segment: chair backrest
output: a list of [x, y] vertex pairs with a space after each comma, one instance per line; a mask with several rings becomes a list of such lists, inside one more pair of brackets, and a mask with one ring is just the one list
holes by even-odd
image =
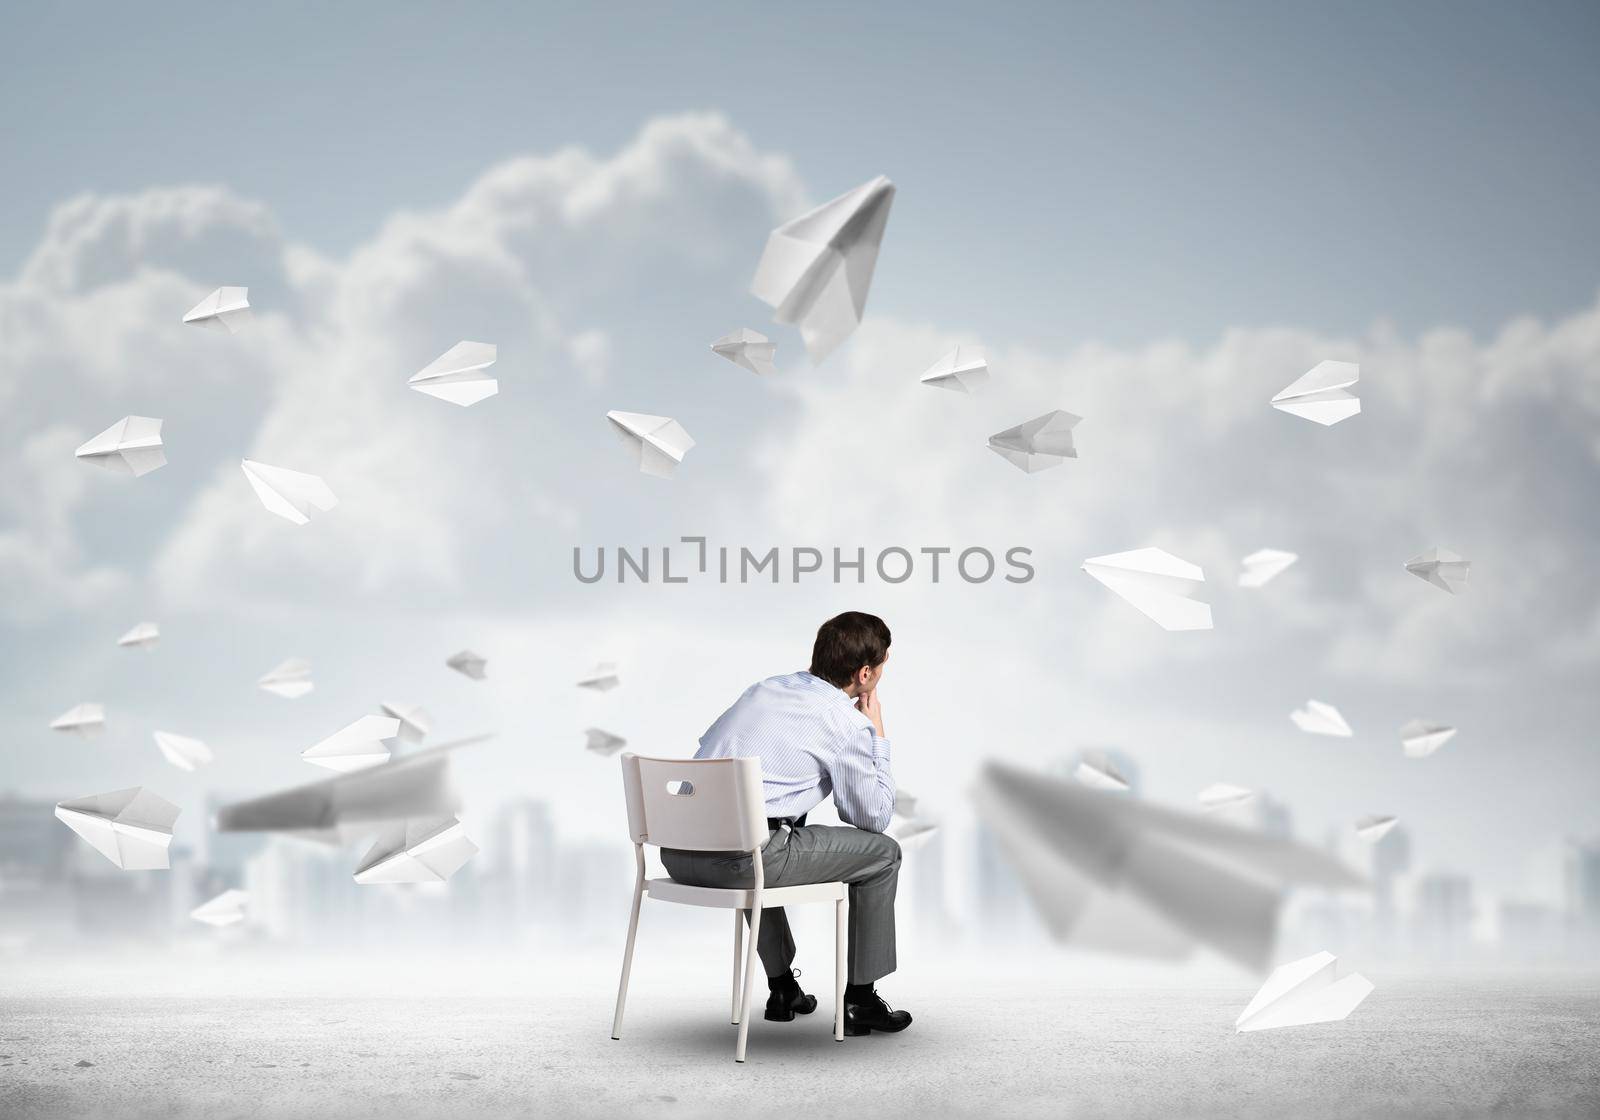
[[766, 843], [768, 833], [761, 763], [757, 757], [700, 760], [647, 758], [624, 752], [621, 757], [630, 834], [634, 842], [678, 849], [706, 851], [750, 851]]

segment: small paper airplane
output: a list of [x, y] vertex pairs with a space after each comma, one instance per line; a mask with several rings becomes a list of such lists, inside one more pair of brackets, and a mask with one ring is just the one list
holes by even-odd
[[77, 448], [75, 455], [78, 459], [114, 472], [140, 477], [166, 465], [161, 433], [162, 419], [128, 415]]
[[298, 658], [289, 658], [259, 679], [258, 686], [263, 690], [285, 698], [294, 699], [314, 691], [314, 683], [311, 678], [311, 666], [308, 661]]
[[439, 882], [448, 879], [480, 849], [465, 835], [460, 822], [453, 816], [407, 820], [386, 826], [355, 872], [355, 881], [362, 885], [379, 884]]
[[917, 796], [896, 786], [893, 810], [894, 814], [909, 818], [916, 814]]
[[390, 751], [383, 741], [395, 738], [399, 733], [399, 719], [368, 714], [302, 752], [301, 757], [307, 762], [341, 772], [355, 771], [382, 764], [390, 759]]
[[1464, 589], [1468, 581], [1471, 563], [1450, 550], [1434, 548], [1408, 560], [1405, 565], [1406, 570], [1433, 585], [1452, 594]]
[[85, 737], [98, 733], [104, 729], [105, 720], [104, 705], [99, 703], [82, 703], [75, 706], [55, 719], [50, 725], [53, 730], [73, 732]]
[[1405, 756], [1411, 758], [1423, 758], [1432, 754], [1454, 736], [1458, 732], [1455, 727], [1418, 719], [1409, 722], [1401, 728], [1400, 732]]
[[773, 308], [776, 323], [797, 324], [813, 364], [820, 362], [856, 329], [863, 314], [878, 254], [896, 188], [888, 178], [880, 176], [778, 227], [770, 235], [752, 283], [752, 293]]
[[1359, 381], [1359, 366], [1355, 362], [1323, 361], [1273, 398], [1270, 404], [1280, 410], [1328, 427], [1361, 412], [1360, 400], [1345, 389]]
[[252, 315], [247, 297], [248, 287], [220, 287], [196, 304], [183, 318], [184, 323], [235, 334], [251, 321]]
[[1375, 844], [1390, 832], [1399, 822], [1397, 817], [1391, 816], [1372, 815], [1361, 818], [1356, 824], [1355, 829], [1358, 837], [1369, 844]]
[[153, 622], [142, 622], [129, 629], [116, 643], [121, 647], [153, 648], [159, 641], [159, 625]]
[[590, 728], [585, 730], [586, 740], [586, 750], [599, 755], [609, 757], [627, 745], [624, 738], [596, 728]]
[[1295, 553], [1267, 548], [1259, 550], [1245, 557], [1242, 562], [1244, 567], [1238, 578], [1238, 586], [1245, 588], [1258, 588], [1269, 582], [1297, 561], [1298, 557]]
[[1357, 972], [1337, 979], [1337, 958], [1325, 951], [1280, 967], [1274, 971], [1236, 1021], [1236, 1031], [1242, 1032], [1344, 1020], [1371, 992], [1375, 985]]
[[486, 680], [486, 659], [469, 650], [465, 649], [448, 658], [446, 662], [447, 666], [475, 680]]
[[1219, 782], [1211, 785], [1200, 791], [1198, 798], [1204, 810], [1211, 811], [1242, 806], [1254, 800], [1258, 794], [1255, 790]]
[[497, 347], [493, 344], [468, 341], [461, 341], [422, 370], [411, 377], [408, 384], [417, 391], [466, 408], [498, 393], [498, 380], [482, 371], [497, 361]]
[[1127, 780], [1111, 760], [1102, 752], [1086, 752], [1075, 768], [1073, 774], [1078, 781], [1091, 788], [1114, 792], [1123, 792], [1129, 790], [1130, 786]]
[[320, 477], [245, 459], [241, 464], [244, 473], [265, 509], [296, 524], [305, 524], [310, 520], [313, 510], [326, 512], [338, 504], [338, 498]]
[[930, 839], [939, 827], [938, 822], [922, 818], [897, 816], [893, 818], [887, 833], [905, 850], [913, 849]]
[[1291, 712], [1290, 718], [1300, 730], [1311, 733], [1337, 737], [1351, 737], [1353, 733], [1350, 727], [1336, 708], [1329, 704], [1314, 700], [1308, 700], [1304, 708]]
[[415, 743], [421, 742], [431, 729], [432, 720], [428, 713], [419, 705], [380, 703], [381, 711], [399, 721], [399, 737], [406, 742]]
[[213, 759], [213, 754], [204, 742], [196, 739], [161, 731], [154, 731], [154, 739], [162, 754], [171, 764], [184, 771], [193, 772], [200, 766], [210, 763]]
[[172, 839], [172, 827], [179, 813], [178, 807], [138, 787], [59, 802], [54, 815], [120, 869], [127, 870], [167, 869], [169, 865], [168, 849]]
[[775, 346], [766, 336], [747, 328], [740, 328], [718, 339], [711, 344], [712, 352], [757, 375], [771, 375], [776, 373], [774, 362]]
[[250, 895], [244, 890], [231, 889], [223, 892], [192, 910], [189, 915], [194, 920], [216, 927], [223, 927], [241, 922], [244, 918]]
[[611, 662], [600, 662], [588, 674], [577, 682], [578, 687], [586, 688], [603, 693], [618, 687], [620, 683], [616, 664]]
[[990, 436], [987, 447], [1026, 473], [1034, 473], [1063, 464], [1067, 458], [1078, 458], [1071, 431], [1083, 418], [1061, 410], [1055, 410], [1034, 419]]
[[[989, 372], [986, 360], [982, 352], [975, 348], [968, 348], [967, 353], [962, 354], [962, 347], [957, 346], [932, 366], [921, 377], [922, 384], [942, 389], [969, 394], [973, 393], [989, 381]], [[991, 447], [995, 441], [998, 437], [991, 437]], [[1067, 443], [1070, 449], [1070, 436]]]
[[1204, 578], [1201, 568], [1157, 548], [1146, 548], [1086, 559], [1081, 568], [1167, 631], [1209, 630], [1213, 628], [1211, 609], [1206, 603], [1190, 598]]
[[670, 478], [687, 453], [696, 444], [684, 428], [671, 418], [613, 410], [607, 413], [612, 429], [635, 456], [641, 472], [655, 477]]

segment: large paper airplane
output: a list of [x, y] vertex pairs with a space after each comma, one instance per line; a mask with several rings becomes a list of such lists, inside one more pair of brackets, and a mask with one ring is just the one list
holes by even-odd
[[600, 662], [591, 671], [577, 682], [577, 686], [604, 693], [618, 687], [620, 683], [616, 664], [612, 662]]
[[613, 755], [626, 746], [626, 739], [598, 728], [590, 728], [585, 730], [586, 742], [585, 750], [606, 757]]
[[315, 765], [342, 772], [354, 771], [380, 765], [390, 759], [391, 754], [384, 741], [396, 738], [399, 734], [399, 720], [391, 717], [366, 715], [302, 752], [301, 758]]
[[159, 642], [160, 633], [158, 624], [151, 622], [143, 622], [137, 624], [120, 637], [117, 644], [121, 647], [152, 648]]
[[450, 779], [449, 752], [491, 737], [483, 735], [436, 745], [367, 769], [344, 774], [222, 807], [215, 818], [219, 832], [279, 832], [329, 843], [342, 843], [372, 832], [375, 823], [456, 813], [461, 803]]
[[910, 850], [927, 841], [938, 830], [939, 822], [918, 812], [918, 797], [896, 786], [891, 822], [885, 833], [897, 841], [903, 849]]
[[248, 287], [220, 287], [204, 298], [183, 316], [183, 323], [235, 334], [252, 320], [252, 314], [248, 300]]
[[244, 473], [265, 509], [296, 524], [307, 524], [314, 511], [327, 511], [339, 504], [336, 495], [320, 477], [245, 459], [241, 464]]
[[213, 761], [213, 754], [207, 745], [201, 740], [162, 731], [154, 731], [153, 737], [162, 755], [174, 766], [184, 771], [191, 772]]
[[1269, 582], [1297, 561], [1298, 557], [1295, 553], [1267, 548], [1259, 550], [1245, 557], [1242, 562], [1244, 569], [1238, 577], [1238, 585], [1242, 588], [1258, 588]]
[[1448, 549], [1433, 548], [1408, 560], [1405, 565], [1406, 570], [1433, 585], [1452, 594], [1465, 589], [1470, 573], [1470, 562]]
[[497, 347], [493, 344], [469, 341], [461, 341], [410, 378], [408, 384], [417, 391], [466, 408], [498, 393], [498, 380], [483, 371], [497, 360]]
[[863, 315], [875, 265], [896, 188], [887, 177], [880, 176], [778, 227], [771, 233], [751, 285], [753, 294], [773, 308], [776, 323], [797, 324], [813, 364], [821, 361], [855, 330]]
[[54, 815], [115, 865], [124, 870], [168, 869], [173, 825], [179, 813], [178, 807], [138, 787], [59, 802]]
[[111, 471], [140, 477], [166, 465], [161, 429], [164, 422], [160, 419], [137, 416], [126, 416], [77, 448], [75, 454], [78, 459]]
[[1390, 832], [1399, 822], [1395, 816], [1369, 815], [1359, 820], [1355, 826], [1358, 837], [1369, 844], [1375, 844]]
[[[963, 348], [958, 345], [926, 371], [921, 378], [921, 383], [933, 387], [972, 395], [989, 381], [989, 372], [985, 356], [982, 351], [974, 347]], [[991, 437], [991, 447], [994, 440], [1001, 437]], [[1070, 448], [1070, 435], [1067, 441]]]
[[245, 890], [231, 889], [223, 892], [190, 911], [190, 918], [215, 927], [222, 927], [239, 923], [245, 918], [249, 897]]
[[1402, 727], [1400, 733], [1405, 756], [1411, 758], [1421, 758], [1429, 756], [1451, 739], [1457, 732], [1457, 728], [1425, 720], [1417, 719], [1409, 722]]
[[1236, 1030], [1242, 1032], [1344, 1020], [1371, 992], [1375, 985], [1357, 972], [1338, 979], [1337, 958], [1325, 951], [1314, 955], [1276, 968], [1236, 1021]]
[[1070, 458], [1078, 458], [1071, 431], [1083, 418], [1061, 410], [1056, 410], [993, 435], [988, 440], [988, 448], [1027, 473], [1034, 473], [1060, 465]]
[[486, 659], [470, 650], [464, 649], [449, 657], [446, 662], [447, 666], [475, 680], [486, 680]]
[[1336, 737], [1351, 737], [1353, 732], [1338, 710], [1332, 705], [1312, 699], [1307, 701], [1304, 707], [1291, 712], [1290, 717], [1297, 727], [1306, 732]]
[[1272, 407], [1326, 426], [1330, 426], [1359, 413], [1361, 406], [1359, 399], [1346, 389], [1359, 380], [1359, 367], [1355, 362], [1323, 361], [1274, 397], [1271, 402]]
[[460, 823], [453, 815], [435, 818], [406, 820], [386, 826], [353, 875], [357, 884], [415, 883], [446, 881], [480, 849], [465, 835]]
[[1295, 840], [1088, 788], [1074, 781], [1040, 774], [991, 760], [984, 765], [974, 792], [979, 815], [1022, 882], [1048, 929], [1059, 940], [1100, 951], [1179, 960], [1203, 945], [1251, 969], [1266, 969], [1273, 954], [1277, 916], [1286, 886], [1298, 884], [1337, 889], [1364, 885], [1363, 879], [1324, 852]]
[[689, 450], [695, 446], [695, 442], [677, 421], [666, 417], [612, 410], [606, 414], [613, 431], [630, 451], [641, 473], [662, 478], [670, 478]]
[[304, 659], [291, 658], [286, 660], [259, 679], [258, 686], [263, 690], [285, 698], [293, 699], [314, 691], [314, 683], [311, 677], [311, 664]]
[[85, 737], [101, 732], [104, 728], [105, 722], [104, 704], [98, 703], [82, 703], [73, 707], [51, 722], [50, 727], [54, 730], [72, 732]]
[[1210, 630], [1213, 626], [1210, 604], [1190, 598], [1204, 578], [1201, 568], [1157, 548], [1149, 547], [1087, 559], [1081, 568], [1167, 631]]
[[772, 375], [777, 372], [774, 364], [775, 346], [766, 336], [748, 328], [740, 328], [714, 341], [710, 346], [714, 353], [753, 373], [760, 375]]
[[1258, 793], [1254, 790], [1226, 783], [1217, 782], [1200, 791], [1198, 798], [1204, 810], [1209, 811], [1220, 810], [1243, 806], [1255, 800]]
[[412, 743], [420, 743], [432, 728], [432, 718], [421, 706], [412, 704], [380, 703], [381, 710], [387, 715], [397, 720], [399, 724], [399, 735], [402, 740]]
[[1126, 778], [1104, 752], [1085, 752], [1073, 771], [1075, 779], [1093, 789], [1115, 792], [1123, 792], [1129, 790], [1130, 786]]

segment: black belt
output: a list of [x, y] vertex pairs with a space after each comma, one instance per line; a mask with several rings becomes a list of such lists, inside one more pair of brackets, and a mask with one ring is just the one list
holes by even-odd
[[781, 827], [787, 826], [792, 829], [805, 826], [806, 814], [802, 814], [798, 817], [767, 817], [768, 828], [775, 831]]

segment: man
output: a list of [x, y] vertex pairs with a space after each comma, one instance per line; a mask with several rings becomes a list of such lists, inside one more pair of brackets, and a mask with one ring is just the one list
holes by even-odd
[[[899, 844], [885, 833], [896, 802], [888, 741], [877, 691], [890, 647], [890, 631], [880, 618], [849, 611], [825, 622], [818, 631], [809, 671], [773, 677], [751, 686], [703, 735], [695, 758], [760, 757], [771, 836], [762, 850], [764, 881], [768, 887], [839, 881], [849, 883], [848, 968], [844, 1018], [846, 1035], [902, 1031], [913, 1021], [908, 1011], [890, 1009], [873, 987], [876, 981], [896, 968], [894, 903], [901, 860]], [[817, 999], [802, 991], [791, 970], [796, 947], [782, 907], [764, 910], [757, 947], [770, 983], [765, 1019], [786, 1022], [816, 1009]], [[754, 883], [750, 854], [661, 850], [665, 870], [678, 882], [718, 888], [748, 888]], [[839, 817], [853, 828], [805, 824], [805, 814], [832, 793]]]

